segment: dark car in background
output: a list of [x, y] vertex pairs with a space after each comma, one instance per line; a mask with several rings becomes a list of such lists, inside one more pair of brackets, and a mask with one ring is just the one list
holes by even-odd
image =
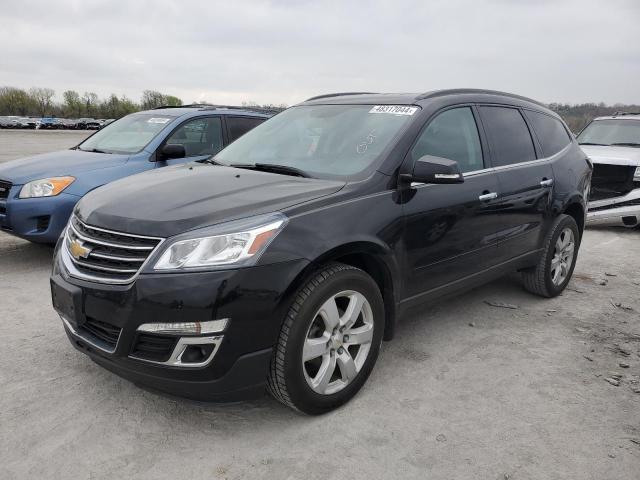
[[268, 119], [271, 113], [247, 108], [204, 106], [187, 106], [178, 108], [163, 108], [132, 114], [110, 124], [71, 149], [39, 155], [0, 164], [0, 230], [34, 242], [54, 244], [67, 223], [74, 206], [86, 193], [114, 180], [145, 171], [186, 162], [206, 159], [250, 129]]
[[541, 104], [521, 97], [497, 92], [461, 89], [414, 94], [339, 94], [316, 97], [287, 110], [254, 129], [209, 160], [124, 178], [87, 195], [78, 205], [56, 249], [51, 282], [53, 302], [73, 346], [110, 371], [151, 388], [199, 400], [234, 400], [261, 393], [266, 386], [280, 402], [306, 413], [323, 413], [347, 402], [363, 386], [376, 361], [382, 339], [392, 339], [397, 320], [408, 308], [463, 291], [511, 272], [521, 271], [525, 289], [545, 297], [559, 296], [571, 278], [581, 240], [592, 166], [560, 118]]

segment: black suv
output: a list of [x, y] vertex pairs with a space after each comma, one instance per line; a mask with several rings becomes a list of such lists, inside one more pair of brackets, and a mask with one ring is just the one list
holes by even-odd
[[268, 389], [280, 402], [307, 413], [322, 413], [347, 402], [363, 385], [373, 368], [383, 339], [392, 339], [397, 320], [408, 307], [473, 287], [514, 271], [521, 271], [526, 290], [547, 298], [560, 294], [572, 275], [583, 230], [592, 167], [561, 119], [536, 101], [500, 92], [462, 89], [415, 94], [337, 94], [314, 97], [273, 117], [206, 161], [171, 167], [122, 179], [89, 193], [79, 203], [57, 248], [51, 281], [53, 301], [73, 345], [104, 367], [136, 383], [200, 401], [242, 399]]

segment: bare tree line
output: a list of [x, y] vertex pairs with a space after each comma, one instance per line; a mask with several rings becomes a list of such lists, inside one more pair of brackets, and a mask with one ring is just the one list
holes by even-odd
[[153, 108], [164, 105], [175, 106], [182, 105], [182, 100], [176, 96], [168, 95], [152, 90], [145, 90], [142, 94], [139, 104], [123, 95], [119, 96], [112, 94], [101, 100], [95, 92], [85, 92], [81, 94], [73, 90], [67, 90], [62, 93], [62, 102], [54, 101], [55, 92], [52, 88], [33, 87], [28, 90], [13, 87], [5, 86], [0, 88], [0, 115], [12, 115], [42, 117], [50, 116], [74, 118], [86, 117], [105, 118], [118, 118], [133, 112]]
[[[143, 91], [140, 101], [136, 102], [123, 95], [112, 94], [101, 100], [95, 92], [80, 93], [74, 90], [67, 90], [62, 93], [62, 102], [55, 102], [55, 90], [48, 88], [34, 87], [27, 90], [5, 86], [0, 88], [0, 115], [12, 115], [40, 117], [51, 116], [71, 118], [91, 117], [96, 118], [119, 118], [133, 112], [164, 106], [179, 106], [184, 104], [180, 98], [153, 90]], [[549, 107], [563, 118], [573, 132], [578, 132], [595, 116], [610, 115], [618, 111], [629, 111], [640, 112], [640, 105], [617, 104], [610, 106], [602, 103], [565, 104], [552, 102]], [[260, 105], [255, 102], [248, 101], [241, 104], [244, 106], [269, 108], [277, 111], [286, 108], [286, 104], [272, 104]]]

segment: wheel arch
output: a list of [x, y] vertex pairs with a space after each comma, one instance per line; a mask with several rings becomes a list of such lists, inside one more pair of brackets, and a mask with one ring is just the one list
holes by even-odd
[[564, 208], [563, 213], [570, 216], [574, 218], [578, 227], [580, 234], [581, 238], [585, 227], [585, 210], [581, 202], [575, 201], [570, 203]]
[[298, 288], [315, 272], [324, 265], [334, 262], [346, 264], [361, 269], [371, 276], [378, 286], [382, 295], [385, 309], [385, 321], [384, 340], [390, 340], [394, 337], [396, 319], [397, 303], [396, 299], [397, 287], [393, 279], [398, 277], [393, 274], [395, 268], [389, 258], [389, 252], [380, 245], [372, 242], [358, 241], [337, 246], [320, 255], [309, 263], [295, 278], [290, 287], [286, 297], [293, 295]]

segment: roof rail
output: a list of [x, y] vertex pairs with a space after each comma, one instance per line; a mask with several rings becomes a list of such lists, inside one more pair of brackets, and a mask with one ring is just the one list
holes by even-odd
[[188, 105], [172, 106], [161, 106], [155, 107], [151, 110], [161, 109], [180, 108], [199, 108], [203, 110], [229, 109], [244, 110], [258, 113], [273, 114], [278, 113], [285, 109], [276, 107], [272, 108], [264, 107], [242, 106], [223, 105], [203, 104], [186, 104]]
[[339, 96], [358, 95], [370, 94], [374, 94], [377, 92], [338, 92], [340, 93], [336, 93], [326, 94], [320, 95], [309, 98], [304, 101], [310, 101], [319, 99], [335, 97]]
[[458, 89], [453, 89], [437, 90], [426, 92], [417, 96], [415, 100], [420, 100], [454, 94], [481, 94], [500, 95], [529, 102], [546, 107], [546, 105], [541, 102], [534, 100], [530, 98], [514, 94], [493, 90], [466, 88], [460, 88]]
[[193, 108], [207, 106], [206, 104], [189, 104], [185, 105], [166, 105], [158, 106], [151, 109], [153, 110], [159, 109], [178, 108]]
[[202, 108], [204, 110], [227, 109], [234, 110], [242, 110], [254, 112], [259, 113], [269, 114], [273, 114], [278, 113], [284, 110], [285, 108], [274, 107], [272, 108], [267, 107], [251, 106], [244, 106], [222, 105], [203, 105]]
[[614, 113], [613, 112], [612, 116], [616, 116], [633, 115], [640, 115], [640, 112], [626, 112], [618, 111]]

